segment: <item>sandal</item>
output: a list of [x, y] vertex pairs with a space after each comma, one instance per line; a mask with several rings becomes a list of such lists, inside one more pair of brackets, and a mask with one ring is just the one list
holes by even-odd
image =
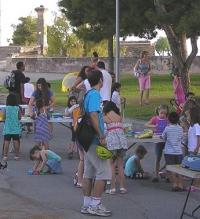
[[116, 189], [114, 188], [115, 189], [110, 189], [109, 194], [114, 195], [116, 194]]
[[127, 189], [123, 188], [120, 188], [120, 194], [126, 194], [127, 193]]
[[82, 188], [82, 184], [81, 183], [77, 183], [76, 186], [76, 188]]
[[14, 159], [16, 161], [18, 161], [20, 159], [19, 156], [15, 156]]

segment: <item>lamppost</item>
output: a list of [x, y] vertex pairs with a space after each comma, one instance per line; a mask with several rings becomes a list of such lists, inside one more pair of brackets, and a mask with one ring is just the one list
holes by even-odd
[[120, 67], [119, 63], [120, 59], [120, 12], [119, 7], [120, 9], [119, 0], [116, 0], [116, 51], [115, 66], [116, 78], [116, 82], [119, 82], [120, 78], [119, 77]]

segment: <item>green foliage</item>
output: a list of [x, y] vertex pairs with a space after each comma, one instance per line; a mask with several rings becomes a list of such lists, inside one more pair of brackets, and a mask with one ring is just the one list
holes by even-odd
[[165, 54], [170, 55], [170, 48], [168, 40], [166, 37], [160, 37], [156, 42], [155, 46], [156, 52], [160, 55], [164, 56]]
[[71, 31], [69, 23], [66, 18], [67, 17], [58, 17], [56, 16], [54, 20], [54, 24], [53, 25], [48, 27], [48, 46], [49, 44], [48, 54], [52, 56], [58, 56], [56, 55], [67, 56], [72, 56], [76, 57], [81, 56], [79, 55], [83, 53], [83, 45], [82, 41], [78, 39], [76, 35], [71, 33]]
[[[169, 100], [174, 96], [173, 92], [172, 83], [171, 79], [169, 75], [152, 75], [152, 88], [150, 92], [150, 105], [145, 105], [141, 107], [139, 104], [139, 97], [138, 80], [131, 75], [124, 75], [124, 73], [121, 77], [121, 81], [122, 87], [121, 92], [121, 96], [126, 97], [127, 101], [127, 105], [125, 111], [125, 116], [130, 118], [134, 118], [146, 120], [150, 118], [154, 113], [157, 106], [161, 104], [169, 104]], [[53, 92], [55, 93], [57, 105], [66, 106], [66, 93], [61, 93], [61, 81], [52, 81], [51, 83]], [[196, 74], [191, 77], [191, 89], [195, 94], [199, 95], [200, 79], [200, 74]], [[171, 109], [174, 110], [176, 109]]]
[[78, 57], [82, 57], [83, 55], [87, 56], [91, 56], [93, 51], [97, 51], [100, 56], [107, 56], [106, 47], [106, 41], [102, 41], [97, 43], [93, 42], [85, 42], [81, 39], [77, 33], [72, 33], [71, 27], [66, 17], [62, 16], [60, 17], [55, 17], [53, 25], [48, 27], [48, 44], [49, 46], [48, 51], [48, 55], [53, 56], [57, 56]]
[[12, 40], [14, 45], [23, 45], [27, 46], [36, 44], [37, 40], [37, 19], [33, 17], [29, 16], [27, 17], [21, 17], [18, 19], [20, 22], [20, 23], [16, 25], [12, 25], [14, 29], [14, 34], [13, 32]]

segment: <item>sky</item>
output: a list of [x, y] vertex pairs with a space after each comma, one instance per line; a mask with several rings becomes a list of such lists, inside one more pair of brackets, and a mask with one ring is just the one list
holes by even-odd
[[[37, 15], [34, 9], [35, 8], [41, 5], [43, 5], [47, 8], [48, 8], [47, 16], [47, 20], [48, 24], [51, 24], [53, 20], [53, 15], [55, 12], [59, 13], [59, 9], [57, 5], [58, 0], [0, 0], [1, 4], [1, 33], [2, 31], [1, 38], [1, 45], [6, 46], [4, 45], [8, 45], [8, 41], [7, 40], [12, 38], [13, 29], [11, 25], [13, 24], [17, 24], [18, 22], [18, 18], [22, 16], [24, 17], [29, 15], [33, 16], [37, 16]], [[157, 38], [161, 36], [165, 36], [165, 34], [163, 31], [159, 31], [158, 34]], [[128, 40], [142, 40], [136, 37], [129, 37]], [[188, 42], [188, 50], [190, 53], [191, 47], [190, 49], [190, 45]], [[200, 41], [199, 39], [198, 43], [199, 51], [200, 49]], [[155, 42], [156, 39], [155, 39], [151, 42]], [[198, 56], [199, 54], [200, 56], [200, 50], [199, 52]]]
[[13, 38], [12, 37], [13, 28], [10, 26], [13, 24], [17, 24], [18, 22], [18, 18], [22, 16], [24, 17], [29, 15], [36, 16], [38, 16], [37, 15], [34, 9], [35, 8], [41, 5], [44, 5], [48, 10], [47, 15], [48, 21], [46, 22], [51, 23], [53, 16], [53, 12], [58, 12], [59, 10], [57, 4], [58, 0], [0, 0], [1, 2], [1, 33], [2, 31], [1, 40], [1, 45], [7, 45], [7, 39]]

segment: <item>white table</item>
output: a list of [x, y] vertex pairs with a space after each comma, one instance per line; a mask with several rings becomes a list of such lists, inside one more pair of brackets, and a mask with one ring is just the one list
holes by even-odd
[[185, 211], [188, 201], [191, 191], [191, 188], [193, 184], [195, 179], [200, 179], [200, 172], [194, 171], [184, 168], [179, 165], [168, 165], [166, 168], [166, 170], [180, 175], [185, 176], [191, 179], [191, 183], [187, 194], [186, 199], [184, 203], [180, 218], [181, 219], [182, 219], [184, 215], [186, 215], [193, 218], [198, 218], [200, 217], [195, 217], [195, 215], [194, 215], [196, 211], [200, 209], [200, 205], [197, 206], [192, 212], [192, 214], [189, 214], [186, 212]]
[[[23, 109], [28, 109], [28, 105], [18, 105]], [[6, 106], [7, 105], [0, 105], [0, 109], [4, 109]]]
[[[69, 117], [60, 117], [58, 118], [50, 118], [49, 123], [58, 123], [66, 127], [71, 128], [66, 124], [72, 123], [73, 121], [73, 119]], [[24, 124], [29, 123], [34, 123], [35, 121], [36, 120], [29, 118], [31, 117], [22, 117], [20, 121], [20, 122]]]
[[163, 139], [158, 136], [153, 136], [152, 138], [148, 138], [140, 139], [132, 137], [127, 137], [128, 141], [132, 143], [131, 144], [128, 149], [129, 149], [136, 145], [136, 144], [149, 143], [157, 144], [160, 143], [165, 142]]

